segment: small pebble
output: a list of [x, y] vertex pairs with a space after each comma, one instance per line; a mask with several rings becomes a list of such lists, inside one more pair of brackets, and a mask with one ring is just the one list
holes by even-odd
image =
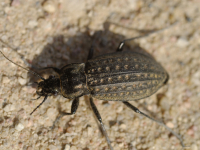
[[18, 131], [22, 131], [24, 129], [24, 125], [20, 123], [16, 125], [15, 124], [15, 129]]
[[131, 144], [131, 145], [135, 147], [136, 143], [136, 141], [132, 141]]
[[5, 7], [4, 10], [5, 13], [10, 13], [8, 12], [12, 9], [9, 7]]
[[45, 22], [47, 23], [43, 24], [43, 28], [47, 31], [50, 31], [51, 30], [53, 26], [52, 23]]
[[49, 145], [49, 150], [58, 150], [59, 148], [57, 146], [53, 145]]
[[18, 81], [21, 85], [25, 85], [27, 83], [26, 79], [19, 77], [18, 76]]
[[38, 22], [35, 20], [30, 20], [28, 23], [29, 28], [34, 28], [38, 26]]
[[9, 112], [10, 110], [10, 104], [9, 104], [7, 105], [2, 109], [6, 112]]
[[70, 136], [66, 138], [68, 139], [67, 140], [69, 143], [72, 142], [72, 137]]
[[191, 150], [198, 150], [198, 146], [195, 144], [194, 143], [191, 147]]
[[10, 79], [7, 77], [3, 77], [3, 83], [5, 84], [10, 82]]
[[53, 37], [50, 37], [50, 36], [46, 38], [46, 42], [50, 44], [52, 44], [54, 41]]
[[78, 149], [74, 146], [72, 146], [70, 150], [76, 150]]
[[160, 106], [161, 106], [163, 110], [169, 110], [170, 108], [170, 104], [168, 100], [168, 98], [164, 97], [160, 100]]
[[6, 112], [9, 112], [15, 110], [15, 105], [9, 104], [7, 105], [2, 109]]
[[57, 113], [55, 108], [49, 108], [47, 111], [47, 116], [50, 118], [54, 118], [55, 117]]
[[87, 128], [88, 132], [88, 136], [92, 136], [93, 132], [93, 128], [91, 127], [89, 127]]
[[125, 147], [124, 146], [124, 143], [120, 143], [119, 146], [121, 148]]
[[24, 78], [27, 78], [28, 76], [27, 72], [25, 72], [20, 75]]
[[56, 9], [55, 6], [55, 4], [53, 2], [49, 1], [45, 1], [43, 5], [43, 8], [46, 12], [50, 13], [54, 13]]
[[66, 143], [65, 148], [64, 150], [70, 150], [70, 146], [71, 145], [67, 144]]
[[182, 47], [184, 47], [188, 45], [189, 44], [188, 40], [187, 40], [184, 38], [179, 38], [177, 42], [177, 46]]
[[117, 113], [118, 113], [122, 112], [123, 108], [123, 106], [121, 106], [117, 108]]
[[166, 125], [171, 128], [174, 128], [174, 124], [171, 122], [167, 122]]
[[122, 124], [120, 125], [120, 129], [126, 130], [125, 129], [127, 128], [126, 124]]
[[27, 150], [33, 150], [33, 148], [32, 147], [28, 147]]

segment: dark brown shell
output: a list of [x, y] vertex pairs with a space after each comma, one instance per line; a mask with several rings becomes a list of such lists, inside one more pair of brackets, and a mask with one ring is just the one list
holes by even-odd
[[135, 52], [125, 51], [121, 51], [123, 52], [118, 52], [102, 55], [95, 58], [89, 60], [86, 64], [85, 72], [87, 77], [86, 83], [87, 87], [90, 92], [92, 97], [102, 100], [115, 101], [123, 101], [138, 100], [150, 96], [156, 92], [166, 81], [168, 79], [168, 75], [164, 68], [157, 62], [156, 62], [154, 58], [144, 54]]

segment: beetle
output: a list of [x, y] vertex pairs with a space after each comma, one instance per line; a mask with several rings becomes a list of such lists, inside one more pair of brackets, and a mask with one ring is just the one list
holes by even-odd
[[71, 112], [67, 113], [61, 113], [54, 123], [58, 121], [62, 117], [66, 115], [71, 115], [75, 114], [79, 104], [79, 97], [86, 95], [90, 95], [90, 104], [93, 111], [99, 122], [108, 144], [111, 150], [113, 149], [100, 115], [93, 101], [93, 97], [100, 100], [113, 101], [120, 101], [128, 107], [137, 113], [139, 113], [163, 126], [179, 139], [183, 147], [185, 147], [182, 140], [180, 136], [168, 127], [163, 123], [154, 119], [142, 112], [137, 108], [127, 101], [139, 100], [150, 96], [156, 92], [162, 85], [167, 83], [169, 76], [165, 69], [151, 56], [144, 53], [132, 51], [123, 51], [123, 47], [125, 44], [125, 42], [143, 37], [148, 36], [149, 35], [140, 36], [124, 40], [119, 45], [116, 52], [106, 54], [93, 58], [93, 46], [89, 51], [88, 57], [86, 63], [77, 63], [69, 64], [65, 66], [60, 69], [53, 67], [47, 67], [42, 69], [53, 69], [58, 75], [58, 77], [50, 75], [48, 79], [45, 79], [35, 72], [19, 65], [9, 59], [0, 51], [3, 56], [8, 60], [18, 66], [36, 75], [42, 79], [42, 81], [38, 83], [37, 82], [38, 86], [36, 92], [39, 98], [44, 97], [43, 101], [29, 114], [31, 115], [37, 109], [47, 100], [48, 96], [57, 95], [61, 95], [66, 98], [73, 100], [71, 107]]

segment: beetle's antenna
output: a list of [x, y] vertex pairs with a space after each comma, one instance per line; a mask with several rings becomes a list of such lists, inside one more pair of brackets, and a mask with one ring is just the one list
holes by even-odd
[[37, 76], [41, 79], [45, 81], [45, 79], [37, 73], [31, 70], [21, 66], [21, 65], [18, 64], [14, 62], [4, 55], [2, 51], [0, 51], [1, 54], [9, 61], [19, 67], [22, 68], [27, 71]]
[[48, 96], [46, 95], [42, 102], [29, 114], [32, 115], [33, 113], [34, 112], [45, 102]]

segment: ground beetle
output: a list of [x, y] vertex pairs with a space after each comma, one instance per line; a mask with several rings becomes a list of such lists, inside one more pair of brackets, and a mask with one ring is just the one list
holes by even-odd
[[158, 63], [155, 60], [152, 56], [143, 54], [139, 52], [125, 51], [122, 50], [125, 42], [147, 36], [149, 35], [147, 33], [146, 35], [133, 38], [122, 41], [119, 45], [116, 52], [107, 54], [92, 58], [93, 54], [93, 47], [90, 49], [87, 61], [86, 63], [76, 63], [67, 65], [60, 69], [52, 67], [47, 67], [42, 69], [53, 69], [58, 75], [58, 77], [53, 76], [49, 76], [49, 78], [45, 79], [35, 72], [32, 71], [17, 64], [9, 59], [0, 51], [5, 58], [16, 65], [40, 77], [44, 81], [38, 82], [38, 87], [36, 93], [40, 96], [36, 99], [38, 99], [44, 95], [44, 99], [31, 113], [31, 114], [44, 103], [48, 96], [55, 95], [59, 94], [69, 99], [73, 100], [70, 113], [63, 113], [58, 117], [54, 123], [58, 121], [62, 117], [66, 115], [70, 115], [75, 114], [79, 104], [79, 97], [86, 95], [90, 95], [90, 103], [93, 110], [101, 126], [103, 132], [106, 138], [108, 144], [111, 150], [113, 149], [111, 143], [107, 134], [100, 115], [93, 101], [93, 98], [96, 98], [100, 100], [115, 101], [120, 101], [137, 113], [139, 113], [163, 126], [179, 139], [183, 147], [185, 147], [182, 140], [180, 136], [173, 131], [163, 123], [152, 118], [142, 112], [127, 101], [143, 99], [150, 96], [156, 92], [163, 84], [167, 82], [169, 77], [168, 74], [162, 66]]

